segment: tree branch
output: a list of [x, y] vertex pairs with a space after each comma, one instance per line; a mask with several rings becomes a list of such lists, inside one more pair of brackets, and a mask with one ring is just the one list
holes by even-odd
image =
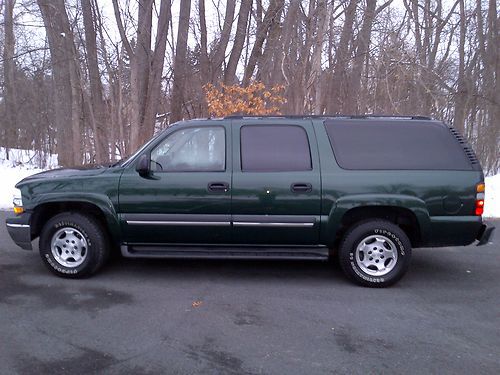
[[121, 39], [128, 54], [131, 58], [134, 56], [134, 52], [126, 35], [121, 17], [119, 8], [117, 0], [112, 0], [115, 18], [117, 23], [117, 25]]

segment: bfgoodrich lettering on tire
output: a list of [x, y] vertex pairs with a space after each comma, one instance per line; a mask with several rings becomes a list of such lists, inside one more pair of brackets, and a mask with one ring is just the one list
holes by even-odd
[[104, 263], [108, 257], [109, 253], [109, 247], [107, 237], [104, 231], [97, 220], [93, 217], [77, 213], [66, 212], [56, 215], [47, 222], [43, 228], [40, 237], [39, 245], [41, 258], [49, 269], [58, 276], [70, 278], [79, 278], [91, 275], [97, 271]]
[[411, 243], [403, 230], [393, 223], [383, 220], [376, 219], [358, 223], [349, 229], [342, 241], [339, 250], [339, 256], [340, 264], [345, 274], [351, 279], [360, 285], [372, 287], [383, 287], [391, 285], [398, 281], [407, 271], [411, 257]]

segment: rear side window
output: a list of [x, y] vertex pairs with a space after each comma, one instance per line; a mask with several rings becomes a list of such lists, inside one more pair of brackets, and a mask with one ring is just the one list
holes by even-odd
[[325, 121], [325, 126], [337, 161], [340, 167], [345, 169], [392, 170], [472, 170], [471, 165], [461, 146], [443, 124], [437, 122], [410, 120], [406, 121], [382, 120], [339, 120]]
[[240, 139], [241, 143], [241, 167], [243, 172], [268, 172], [291, 171], [306, 171], [312, 169], [310, 150], [308, 138], [305, 129], [299, 126], [291, 125], [253, 125], [241, 127]]

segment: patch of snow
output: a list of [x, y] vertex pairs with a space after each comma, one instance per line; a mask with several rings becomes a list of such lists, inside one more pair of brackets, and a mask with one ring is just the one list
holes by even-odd
[[7, 149], [3, 147], [0, 147], [0, 166], [11, 167], [20, 167], [26, 169], [53, 169], [58, 167], [58, 158], [57, 154], [47, 154], [32, 150], [14, 149]]
[[30, 169], [7, 167], [0, 165], [0, 172], [2, 183], [0, 186], [0, 209], [9, 209], [13, 207], [12, 201], [14, 194], [16, 190], [14, 186], [21, 180], [26, 177], [42, 171], [44, 170], [39, 169]]
[[57, 155], [45, 155], [31, 150], [11, 149], [8, 150], [8, 160], [7, 157], [7, 150], [0, 146], [0, 209], [9, 209], [13, 206], [12, 202], [13, 196], [16, 191], [15, 184], [26, 177], [43, 171], [49, 169], [58, 168], [58, 163]]
[[499, 174], [485, 178], [486, 189], [485, 192], [485, 196], [484, 217], [493, 217], [500, 218], [500, 174]]

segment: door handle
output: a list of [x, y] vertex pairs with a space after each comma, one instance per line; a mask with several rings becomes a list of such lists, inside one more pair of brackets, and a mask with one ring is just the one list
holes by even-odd
[[312, 191], [312, 185], [309, 183], [292, 183], [291, 187], [291, 191], [293, 192], [300, 193], [308, 193]]
[[229, 189], [229, 184], [224, 182], [212, 182], [208, 184], [208, 191], [213, 192], [227, 192]]

